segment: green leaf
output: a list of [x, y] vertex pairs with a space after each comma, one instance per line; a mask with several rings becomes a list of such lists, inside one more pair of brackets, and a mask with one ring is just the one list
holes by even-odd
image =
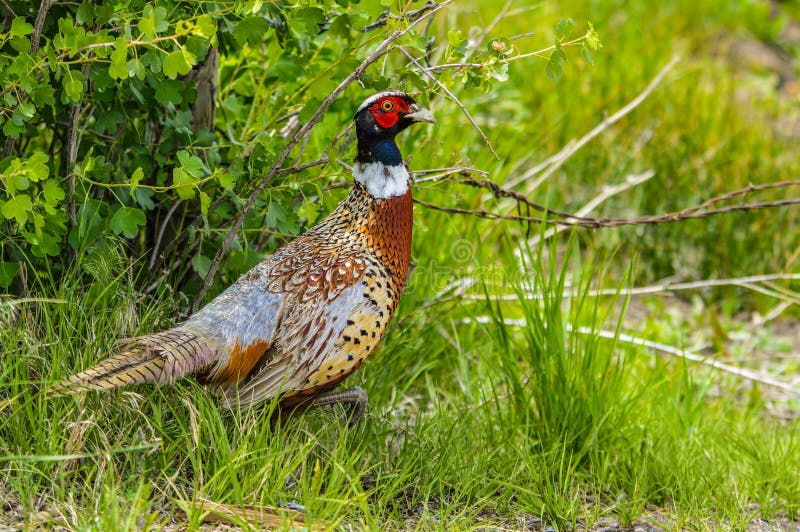
[[144, 80], [146, 74], [144, 65], [140, 59], [136, 58], [131, 58], [127, 63], [127, 71], [128, 77], [135, 77], [140, 80]]
[[343, 14], [336, 17], [330, 25], [329, 31], [332, 36], [343, 38], [349, 38], [354, 31], [353, 23], [351, 21], [350, 16], [346, 14]]
[[167, 30], [169, 26], [167, 19], [167, 12], [165, 8], [161, 6], [155, 8], [149, 5], [144, 8], [142, 17], [139, 21], [138, 27], [147, 38], [151, 39], [156, 36], [156, 34]]
[[17, 138], [21, 132], [25, 130], [25, 126], [15, 124], [12, 120], [7, 120], [3, 126], [3, 133], [8, 136], [12, 138]]
[[0, 288], [7, 289], [12, 283], [14, 278], [17, 274], [21, 266], [17, 263], [11, 262], [0, 261]]
[[297, 210], [298, 218], [309, 223], [313, 223], [316, 219], [320, 209], [320, 205], [312, 201], [305, 201]]
[[199, 178], [205, 175], [203, 162], [199, 157], [192, 155], [186, 150], [180, 150], [177, 154], [181, 166], [187, 173], [196, 178]]
[[155, 208], [155, 204], [152, 198], [155, 194], [155, 193], [152, 189], [139, 187], [135, 190], [134, 195], [137, 203], [145, 210], [151, 210]]
[[172, 104], [177, 105], [181, 104], [183, 102], [182, 91], [185, 85], [179, 80], [163, 80], [158, 83], [155, 92], [155, 97], [158, 102], [164, 105]]
[[234, 185], [234, 176], [231, 174], [226, 172], [222, 172], [217, 175], [217, 179], [221, 187], [227, 190], [232, 190]]
[[115, 48], [110, 57], [111, 61], [111, 64], [108, 70], [110, 76], [115, 79], [126, 79], [129, 75], [127, 63], [127, 56], [128, 52], [127, 47], [127, 43], [121, 38], [115, 42]]
[[122, 234], [129, 238], [133, 238], [138, 234], [140, 226], [144, 226], [146, 222], [145, 216], [142, 210], [132, 207], [123, 206], [115, 212], [110, 221], [110, 227], [115, 234]]
[[594, 65], [593, 58], [593, 57], [586, 42], [585, 41], [582, 45], [582, 55], [588, 64], [589, 63], [590, 65]]
[[9, 35], [11, 37], [25, 37], [33, 32], [33, 25], [27, 22], [24, 17], [18, 16], [12, 19]]
[[453, 48], [458, 47], [462, 40], [462, 32], [455, 28], [451, 28], [448, 32], [447, 36], [449, 45]]
[[30, 183], [29, 179], [26, 176], [25, 172], [20, 171], [20, 172], [5, 175], [3, 180], [6, 190], [9, 195], [13, 195], [20, 190], [25, 190], [29, 187]]
[[31, 180], [36, 181], [47, 179], [49, 175], [49, 167], [47, 163], [49, 159], [49, 156], [43, 152], [38, 151], [30, 156], [26, 163], [26, 171]]
[[56, 179], [47, 179], [43, 185], [43, 193], [47, 204], [54, 207], [62, 200], [65, 198], [65, 191], [59, 185]]
[[147, 6], [143, 13], [143, 17], [139, 19], [138, 26], [139, 29], [146, 38], [151, 39], [155, 36], [155, 21], [152, 15], [152, 6]]
[[562, 49], [558, 48], [551, 54], [546, 66], [546, 73], [549, 78], [554, 81], [559, 81], [563, 75], [563, 64], [567, 58], [566, 54]]
[[208, 214], [208, 210], [211, 202], [210, 196], [208, 194], [201, 190], [199, 194], [201, 209], [201, 214], [205, 216]]
[[195, 194], [195, 187], [189, 185], [193, 185], [199, 180], [192, 176], [182, 168], [177, 167], [173, 169], [173, 185], [177, 193], [180, 198], [186, 200], [194, 198]]
[[31, 43], [29, 38], [23, 37], [14, 37], [10, 39], [10, 45], [13, 49], [21, 54], [29, 54], [31, 47]]
[[67, 98], [67, 103], [79, 103], [85, 87], [83, 75], [81, 71], [67, 69], [62, 81], [64, 92]]
[[48, 232], [40, 232], [36, 233], [24, 232], [23, 236], [27, 242], [31, 244], [31, 250], [33, 255], [37, 257], [56, 256], [60, 255], [60, 248], [59, 244], [61, 239], [60, 236], [54, 235]]
[[32, 209], [31, 197], [26, 194], [19, 194], [14, 196], [6, 202], [0, 207], [0, 211], [6, 219], [16, 219], [18, 224], [23, 225], [27, 222], [29, 214]]
[[196, 64], [196, 58], [192, 53], [185, 49], [181, 49], [170, 53], [164, 58], [162, 68], [165, 75], [170, 78], [174, 79], [179, 75], [185, 75], [189, 73], [193, 65]]
[[131, 176], [130, 181], [130, 192], [132, 195], [135, 191], [140, 181], [143, 177], [143, 171], [142, 167], [137, 167]]
[[156, 73], [161, 72], [162, 66], [162, 55], [153, 50], [148, 50], [141, 58], [143, 63], [151, 72]]
[[565, 19], [561, 19], [555, 27], [555, 33], [557, 41], [561, 41], [566, 38], [570, 35], [574, 27], [574, 21], [570, 18]]
[[237, 24], [232, 32], [236, 40], [240, 45], [246, 42], [252, 45], [261, 42], [266, 32], [270, 29], [264, 17], [246, 17]]
[[212, 263], [211, 259], [201, 254], [197, 254], [192, 258], [191, 262], [193, 270], [202, 278], [205, 278], [210, 268]]
[[296, 10], [293, 27], [308, 35], [316, 35], [319, 31], [319, 27], [326, 21], [325, 13], [322, 9], [315, 7], [307, 7]]
[[87, 26], [92, 26], [94, 18], [93, 15], [93, 9], [90, 3], [86, 0], [84, 0], [76, 12], [76, 23], [81, 24]]
[[211, 39], [216, 33], [217, 26], [211, 15], [207, 14], [199, 16], [195, 23], [194, 33], [197, 35]]

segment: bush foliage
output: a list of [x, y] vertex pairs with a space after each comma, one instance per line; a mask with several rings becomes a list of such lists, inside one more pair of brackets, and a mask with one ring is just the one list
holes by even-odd
[[[185, 280], [198, 280], [179, 265], [190, 264], [197, 275], [204, 277], [233, 217], [293, 134], [319, 107], [321, 102], [392, 29], [411, 21], [388, 13], [387, 6], [373, 2], [351, 4], [346, 0], [313, 0], [299, 4], [239, 0], [229, 3], [116, 1], [66, 3], [11, 1], [1, 8], [5, 24], [0, 39], [0, 125], [3, 130], [0, 201], [0, 288], [25, 278], [25, 264], [34, 272], [48, 270], [57, 277], [75, 260], [106, 244], [110, 232], [132, 242], [128, 252], [148, 266], [145, 281], [163, 278], [187, 289]], [[297, 233], [320, 216], [323, 187], [339, 179], [339, 172], [316, 168], [299, 175], [288, 172], [269, 183], [246, 218], [223, 269], [221, 280], [226, 283], [257, 261], [256, 250], [273, 247], [282, 236]], [[348, 123], [355, 104], [365, 93], [397, 86], [419, 93], [424, 102], [429, 79], [406, 62], [394, 65], [391, 60], [364, 73], [348, 101], [335, 101], [310, 143], [307, 138], [288, 160], [313, 160]], [[510, 47], [508, 40], [498, 39], [483, 51], [470, 50], [470, 60], [483, 68], [463, 70], [460, 81], [486, 87], [505, 78], [508, 64], [500, 60]], [[422, 58], [432, 43], [422, 26], [397, 41]], [[448, 34], [447, 60], [458, 61], [467, 55], [467, 42], [455, 28]], [[559, 76], [566, 56], [560, 48], [547, 66], [548, 75]], [[572, 28], [571, 20], [557, 27], [559, 43]], [[168, 255], [171, 268], [160, 262]], [[422, 5], [419, 14], [434, 5]]]

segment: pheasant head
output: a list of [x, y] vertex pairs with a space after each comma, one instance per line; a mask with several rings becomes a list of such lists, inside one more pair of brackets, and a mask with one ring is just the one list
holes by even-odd
[[403, 163], [400, 151], [395, 141], [396, 135], [416, 122], [436, 123], [431, 112], [417, 104], [409, 95], [401, 92], [387, 91], [372, 96], [364, 101], [358, 109], [355, 116], [355, 124], [358, 143], [358, 151], [354, 173], [355, 180], [366, 188], [369, 193], [378, 200], [403, 195], [408, 191], [408, 174]]

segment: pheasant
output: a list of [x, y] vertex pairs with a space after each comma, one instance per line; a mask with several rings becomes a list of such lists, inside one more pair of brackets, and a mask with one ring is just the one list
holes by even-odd
[[229, 407], [252, 404], [277, 398], [281, 412], [299, 411], [313, 405], [344, 403], [352, 405], [351, 425], [366, 411], [367, 394], [359, 387], [339, 392], [330, 391], [360, 366], [379, 343], [398, 304], [408, 277], [412, 234], [412, 201], [408, 173], [395, 140], [396, 135], [417, 121], [435, 123], [432, 114], [403, 92], [387, 91], [368, 97], [354, 114], [358, 149], [353, 171], [354, 185], [347, 197], [324, 220], [259, 263], [208, 304], [174, 329], [121, 341], [119, 352], [102, 362], [57, 384], [53, 389], [57, 396], [90, 390], [106, 390], [139, 383], [167, 384], [190, 375], [219, 395]]

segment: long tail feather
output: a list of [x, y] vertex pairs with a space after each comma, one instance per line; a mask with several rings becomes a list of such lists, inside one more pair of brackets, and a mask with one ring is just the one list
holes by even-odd
[[57, 396], [92, 390], [107, 390], [133, 384], [147, 383], [162, 384], [172, 383], [185, 376], [205, 370], [213, 364], [217, 356], [217, 348], [212, 340], [188, 330], [177, 328], [168, 331], [127, 340], [119, 353], [92, 367], [68, 378], [50, 389], [50, 394]]

